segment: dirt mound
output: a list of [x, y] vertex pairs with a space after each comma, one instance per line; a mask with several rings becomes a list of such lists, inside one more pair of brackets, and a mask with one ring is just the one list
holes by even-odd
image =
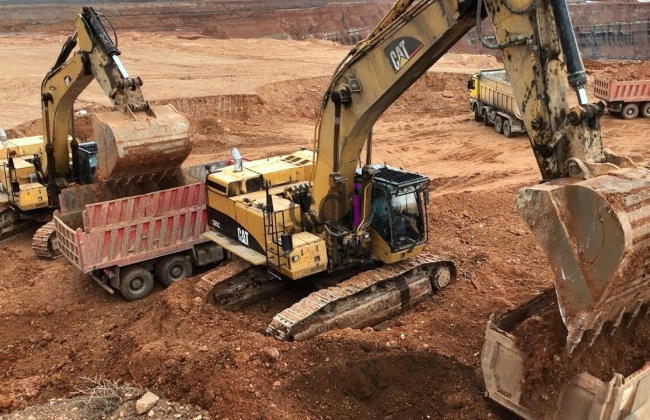
[[622, 81], [641, 80], [650, 80], [650, 67], [647, 62], [641, 61], [603, 61], [585, 60], [586, 73], [590, 76], [598, 77]]
[[[164, 32], [183, 31], [186, 38], [198, 35], [219, 38], [259, 38], [266, 37], [302, 39], [315, 37], [353, 43], [365, 36], [384, 15], [391, 5], [379, 1], [361, 2], [334, 2], [327, 0], [311, 0], [298, 3], [285, 0], [243, 1], [237, 2], [218, 0], [199, 2], [133, 2], [97, 5], [96, 9], [104, 14], [119, 33], [128, 30]], [[41, 33], [72, 33], [74, 18], [80, 6], [72, 4], [54, 4], [47, 7], [39, 5], [9, 5], [0, 10], [0, 33]]]
[[352, 357], [342, 362], [328, 357], [310, 373], [298, 375], [288, 388], [296, 397], [318, 402], [308, 409], [311, 415], [318, 417], [325, 413], [329, 416], [337, 418], [351, 417], [358, 418], [478, 418], [484, 415], [484, 401], [479, 395], [482, 386], [482, 380], [471, 367], [462, 365], [453, 359], [426, 352], [405, 352], [393, 355], [384, 348], [361, 343], [361, 347], [365, 353], [360, 358]]
[[589, 338], [587, 334], [582, 342], [570, 356], [565, 352], [567, 330], [562, 320], [554, 292], [547, 293], [547, 299], [542, 303], [540, 312], [517, 326], [513, 333], [518, 339], [519, 347], [526, 354], [525, 367], [525, 382], [523, 391], [526, 404], [530, 406], [533, 412], [540, 416], [549, 410], [549, 402], [556, 403], [564, 384], [582, 372], [586, 372], [605, 382], [609, 382], [618, 372], [625, 377], [630, 375], [645, 365], [648, 359], [648, 348], [650, 348], [650, 319], [640, 316], [636, 320], [624, 319], [622, 325], [614, 331], [608, 323], [590, 348], [587, 343]]

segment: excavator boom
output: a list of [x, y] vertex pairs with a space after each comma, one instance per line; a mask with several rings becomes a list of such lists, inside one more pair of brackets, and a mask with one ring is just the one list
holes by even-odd
[[[191, 141], [189, 137], [189, 122], [171, 106], [165, 106], [155, 109], [145, 100], [141, 91], [142, 81], [139, 77], [130, 77], [119, 58], [120, 52], [100, 21], [101, 15], [90, 7], [83, 7], [76, 18], [76, 31], [66, 42], [54, 66], [43, 80], [41, 97], [42, 101], [45, 148], [44, 164], [47, 168], [48, 182], [51, 186], [57, 177], [68, 176], [70, 171], [68, 137], [74, 102], [93, 79], [97, 81], [113, 104], [114, 112], [96, 113], [93, 117], [94, 134], [97, 139], [97, 181], [119, 181], [126, 182], [165, 177], [176, 171], [191, 151]], [[49, 199], [55, 204], [57, 199], [53, 187]], [[73, 173], [77, 171], [74, 159], [76, 150], [72, 150], [73, 160]], [[69, 57], [77, 45], [79, 50]], [[76, 147], [74, 138], [72, 148]]]

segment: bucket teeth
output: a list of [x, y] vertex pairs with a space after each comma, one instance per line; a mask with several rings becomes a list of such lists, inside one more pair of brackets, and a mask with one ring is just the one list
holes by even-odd
[[568, 355], [571, 355], [576, 347], [577, 347], [577, 343], [575, 343], [567, 341], [567, 346], [566, 350]]
[[624, 315], [626, 311], [626, 307], [622, 307], [619, 312], [610, 329], [609, 334], [611, 336], [613, 336], [615, 332], [620, 325], [622, 321]]
[[638, 315], [640, 311], [642, 306], [642, 302], [638, 302], [637, 305], [632, 313], [630, 314], [628, 322], [626, 324], [626, 328], [629, 328], [635, 319]]
[[594, 343], [596, 339], [600, 334], [602, 330], [603, 324], [601, 321], [596, 327], [595, 329], [591, 330], [589, 335], [588, 346], [591, 347]]
[[572, 354], [574, 350], [581, 341], [585, 330], [583, 329], [576, 329], [571, 331], [567, 337], [566, 349], [568, 354]]

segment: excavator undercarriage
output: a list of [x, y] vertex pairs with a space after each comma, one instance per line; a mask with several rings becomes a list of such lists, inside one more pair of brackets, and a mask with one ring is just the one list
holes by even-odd
[[[309, 279], [313, 292], [304, 298], [274, 316], [266, 330], [267, 334], [283, 341], [302, 341], [333, 329], [356, 328], [374, 325], [392, 317], [452, 283], [456, 280], [456, 269], [452, 262], [432, 255], [422, 254], [401, 262], [387, 265], [374, 262], [342, 272]], [[291, 282], [281, 280], [267, 271], [263, 266], [254, 266], [242, 259], [237, 259], [204, 275], [197, 284], [196, 291], [208, 302], [228, 310], [238, 310], [248, 305], [268, 299], [292, 286]]]

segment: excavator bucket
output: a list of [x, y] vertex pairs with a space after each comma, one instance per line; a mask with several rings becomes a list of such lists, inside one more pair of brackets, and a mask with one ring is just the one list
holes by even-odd
[[97, 182], [115, 181], [128, 182], [134, 180], [161, 179], [174, 175], [192, 150], [192, 144], [189, 135], [189, 121], [171, 105], [152, 108], [151, 114], [140, 112], [134, 114], [117, 111], [93, 114], [92, 118], [97, 147]]
[[517, 200], [518, 211], [529, 225], [546, 254], [554, 273], [555, 287], [561, 315], [568, 330], [567, 348], [570, 353], [585, 336], [590, 344], [601, 332], [605, 323], [611, 326], [610, 333], [621, 323], [624, 314], [630, 313], [629, 322], [638, 315], [642, 306], [650, 300], [650, 172], [642, 167], [617, 170], [585, 180], [565, 178], [521, 190]]

